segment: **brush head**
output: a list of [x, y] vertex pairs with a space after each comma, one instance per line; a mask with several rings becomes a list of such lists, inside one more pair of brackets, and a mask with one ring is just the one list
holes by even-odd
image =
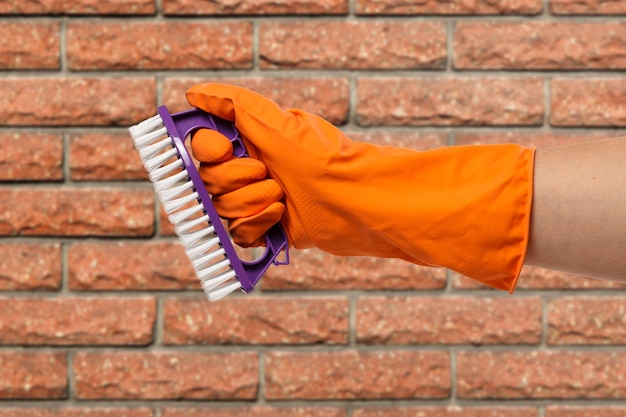
[[[223, 226], [199, 175], [196, 167], [184, 143], [185, 139], [198, 128], [208, 128], [219, 131], [233, 141], [236, 156], [247, 157], [242, 141], [233, 125], [198, 110], [193, 110], [172, 115], [162, 105], [158, 114], [128, 129], [169, 220], [173, 225], [205, 293], [210, 301], [216, 301], [239, 289], [247, 293], [252, 290], [271, 263], [279, 265], [288, 263], [287, 238], [279, 224], [274, 226], [266, 235], [266, 251], [262, 257], [252, 262], [243, 262], [238, 257], [229, 235]], [[275, 260], [281, 251], [285, 252], [285, 261]]]

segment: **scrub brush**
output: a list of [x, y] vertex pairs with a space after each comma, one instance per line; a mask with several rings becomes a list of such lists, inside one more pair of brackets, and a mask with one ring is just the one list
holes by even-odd
[[[206, 128], [218, 131], [232, 141], [235, 157], [248, 157], [247, 152], [238, 131], [232, 123], [197, 109], [171, 114], [165, 106], [160, 106], [156, 115], [128, 129], [167, 215], [173, 225], [205, 293], [209, 301], [216, 301], [237, 290], [250, 293], [271, 264], [284, 265], [289, 263], [287, 236], [279, 223], [273, 226], [265, 235], [265, 253], [253, 261], [244, 261], [239, 259], [229, 235], [221, 221], [199, 175], [198, 171], [184, 143], [197, 129]], [[284, 250], [284, 261], [276, 259]]]

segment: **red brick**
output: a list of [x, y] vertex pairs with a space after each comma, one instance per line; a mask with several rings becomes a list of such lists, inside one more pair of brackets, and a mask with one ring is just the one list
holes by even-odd
[[19, 126], [39, 126], [48, 125], [52, 126], [103, 125], [129, 125], [134, 124], [155, 114], [156, 86], [155, 80], [151, 78], [106, 77], [100, 78], [91, 77], [87, 78], [62, 77], [38, 78], [24, 77], [14, 78], [0, 78], [0, 125]]
[[301, 297], [297, 299], [247, 297], [244, 303], [240, 298], [235, 297], [216, 303], [208, 303], [205, 298], [199, 299], [182, 298], [165, 300], [163, 308], [164, 334], [163, 339], [165, 344], [274, 344], [344, 344], [348, 342], [349, 311], [348, 300], [342, 297], [307, 298]]
[[542, 301], [538, 298], [475, 298], [453, 297], [438, 298], [416, 297], [363, 297], [358, 300], [356, 308], [356, 338], [359, 343], [376, 344], [538, 344], [541, 340]]
[[474, 145], [485, 144], [514, 143], [529, 147], [545, 147], [566, 145], [596, 140], [622, 136], [626, 135], [626, 132], [612, 131], [603, 132], [597, 131], [592, 131], [588, 132], [565, 133], [555, 132], [486, 132], [482, 133], [464, 132], [457, 134], [454, 141], [455, 145]]
[[594, 352], [584, 351], [527, 351], [523, 352], [459, 352], [457, 356], [457, 394], [459, 398], [468, 399], [593, 399], [624, 398], [626, 394], [626, 380], [622, 377], [626, 371], [626, 353], [598, 351]]
[[562, 298], [551, 300], [548, 305], [548, 343], [554, 345], [580, 344], [589, 345], [620, 344], [626, 344], [626, 298], [615, 298], [599, 297], [597, 298]]
[[277, 2], [274, 0], [245, 0], [234, 2], [227, 0], [206, 1], [200, 2], [193, 0], [163, 0], [163, 10], [166, 15], [174, 15], [178, 14], [189, 15], [304, 15], [317, 14], [323, 15], [344, 14], [348, 13], [348, 0], [300, 0], [285, 2]]
[[309, 69], [404, 69], [433, 68], [444, 69], [446, 61], [446, 29], [442, 22], [315, 22], [301, 22], [267, 23], [261, 24], [259, 46], [260, 67], [264, 69], [286, 68]]
[[400, 290], [419, 289], [423, 290], [434, 289], [443, 289], [446, 284], [445, 269], [418, 266], [401, 260], [366, 257], [343, 257], [335, 256], [316, 250], [290, 250], [290, 263], [289, 267], [273, 268], [269, 269], [261, 282], [263, 290], [338, 290], [359, 289], [372, 290], [379, 289]]
[[0, 344], [9, 345], [145, 345], [153, 341], [152, 328], [156, 318], [156, 304], [154, 298], [138, 298], [28, 298], [0, 299], [0, 311], [11, 311], [11, 315], [0, 316]]
[[68, 271], [69, 287], [74, 290], [169, 290], [193, 288], [200, 288], [198, 281], [189, 262], [181, 246], [176, 242], [125, 242], [103, 243], [80, 242], [70, 246], [68, 250]]
[[47, 0], [21, 0], [17, 1], [0, 2], [0, 13], [5, 14], [72, 14], [110, 14], [114, 15], [121, 14], [154, 14], [156, 10], [154, 0], [75, 0], [69, 1]]
[[626, 78], [593, 78], [577, 79], [557, 78], [552, 80], [550, 85], [551, 103], [551, 109], [550, 124], [554, 126], [626, 126], [626, 108], [624, 104], [626, 100]]
[[454, 66], [458, 69], [621, 69], [626, 68], [626, 45], [622, 41], [626, 36], [626, 22], [612, 22], [586, 23], [537, 21], [535, 22], [457, 22], [454, 37]]
[[101, 132], [70, 135], [70, 160], [71, 178], [78, 181], [85, 180], [146, 180], [148, 176], [129, 134], [120, 134]]
[[626, 14], [626, 3], [620, 0], [553, 0], [549, 0], [549, 4], [550, 12], [554, 14], [570, 14], [574, 15], [579, 14], [588, 15], [592, 14], [603, 15], [611, 15]]
[[239, 400], [249, 400], [256, 398], [258, 381], [258, 358], [256, 353], [196, 353], [180, 352], [174, 353], [156, 352], [110, 353], [80, 352], [74, 356], [73, 365], [75, 381], [75, 394], [77, 399], [150, 399]]
[[0, 399], [67, 399], [67, 359], [65, 353], [57, 352], [28, 352], [2, 351], [0, 355]]
[[358, 103], [356, 115], [358, 124], [362, 126], [388, 125], [411, 126], [433, 125], [444, 126], [467, 125], [540, 125], [543, 121], [544, 110], [543, 101], [543, 81], [538, 78], [520, 78], [466, 77], [462, 78], [381, 78], [361, 79], [357, 81], [357, 99]]
[[[530, 267], [524, 267], [521, 272], [516, 289], [519, 290], [549, 290], [564, 289], [571, 290], [608, 289], [626, 289], [626, 284], [613, 281], [589, 278], [553, 270]], [[489, 288], [478, 282], [453, 272], [452, 275], [452, 283], [454, 288], [461, 289], [487, 289]]]
[[147, 190], [117, 189], [56, 189], [0, 188], [0, 235], [45, 236], [149, 236], [153, 233], [154, 213], [154, 194]]
[[320, 406], [301, 406], [297, 407], [285, 406], [276, 407], [264, 406], [250, 406], [246, 407], [202, 408], [164, 408], [162, 412], [163, 417], [238, 417], [242, 416], [251, 417], [346, 417], [347, 413], [344, 409], [332, 407]]
[[[205, 22], [200, 23], [188, 22], [170, 22], [70, 23], [67, 30], [67, 51], [69, 67], [74, 70], [115, 69], [142, 69], [146, 70], [165, 69], [244, 69], [252, 67], [252, 26], [249, 22], [226, 23]], [[210, 42], [209, 39], [220, 39], [216, 42]]]
[[14, 132], [16, 133], [0, 133], [0, 170], [0, 180], [4, 181], [27, 180], [35, 181], [42, 180], [61, 180], [63, 176], [63, 141], [61, 136], [57, 134], [31, 133]]
[[155, 417], [155, 411], [148, 408], [104, 408], [96, 406], [92, 408], [72, 407], [64, 407], [60, 408], [35, 408], [31, 407], [25, 408], [10, 408], [0, 409], [0, 417]]
[[59, 243], [2, 243], [0, 247], [0, 290], [58, 290], [61, 285], [62, 268], [61, 263], [61, 247]]
[[357, 408], [353, 414], [353, 417], [539, 417], [538, 410], [530, 407], [500, 407], [496, 406], [487, 408], [483, 407], [462, 407], [458, 406], [438, 407], [420, 407], [410, 406], [404, 407], [399, 406], [395, 407], [379, 407]]
[[443, 1], [439, 0], [425, 0], [417, 2], [399, 2], [396, 0], [357, 0], [356, 5], [356, 13], [361, 14], [404, 15], [418, 14], [431, 15], [451, 15], [466, 14], [470, 15], [497, 14], [515, 14], [530, 15], [539, 14], [542, 10], [542, 0], [501, 0], [497, 1], [483, 0], [472, 1], [454, 0]]
[[3, 21], [0, 31], [0, 69], [58, 69], [60, 65], [60, 45], [59, 36], [60, 26], [59, 22], [51, 21], [43, 23], [37, 22], [11, 22]]
[[448, 139], [447, 134], [443, 133], [429, 132], [419, 132], [411, 131], [405, 132], [383, 131], [375, 131], [353, 132], [348, 131], [346, 134], [349, 138], [355, 141], [371, 143], [384, 146], [391, 146], [415, 149], [418, 150], [427, 150], [447, 146]]
[[347, 122], [350, 104], [350, 90], [348, 78], [255, 78], [221, 78], [217, 79], [197, 78], [168, 78], [164, 81], [163, 90], [163, 102], [173, 111], [180, 111], [189, 108], [185, 96], [185, 91], [190, 87], [196, 84], [210, 82], [238, 85], [255, 91], [274, 101], [284, 109], [293, 108], [299, 108], [318, 115], [337, 125]]
[[448, 352], [402, 351], [344, 351], [340, 352], [271, 352], [266, 355], [265, 366], [265, 382], [266, 398], [273, 400], [299, 399], [303, 400], [324, 399], [329, 400], [447, 398], [450, 393], [450, 360]]
[[547, 406], [545, 416], [548, 417], [623, 417], [626, 412], [626, 408], [623, 406], [559, 406]]

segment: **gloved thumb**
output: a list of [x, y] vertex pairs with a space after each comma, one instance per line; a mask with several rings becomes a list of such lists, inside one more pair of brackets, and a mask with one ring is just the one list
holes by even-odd
[[278, 132], [284, 132], [286, 126], [294, 122], [292, 114], [284, 111], [274, 102], [257, 93], [242, 87], [230, 85], [213, 83], [196, 84], [187, 90], [186, 95], [189, 104], [221, 118], [234, 122], [238, 130], [256, 149], [266, 156], [281, 148], [275, 142], [283, 136]]

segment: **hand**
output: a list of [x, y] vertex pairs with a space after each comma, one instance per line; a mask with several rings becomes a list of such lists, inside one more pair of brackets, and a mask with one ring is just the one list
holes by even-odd
[[220, 215], [228, 219], [233, 237], [241, 246], [258, 245], [260, 237], [271, 224], [280, 219], [291, 245], [297, 248], [315, 247], [335, 255], [361, 255], [402, 259], [418, 264], [450, 268], [494, 287], [512, 290], [522, 265], [527, 245], [532, 187], [533, 150], [514, 145], [459, 147], [445, 147], [424, 152], [350, 141], [339, 129], [317, 116], [298, 109], [284, 111], [271, 101], [245, 88], [218, 84], [200, 84], [188, 89], [187, 98], [191, 105], [233, 122], [242, 135], [251, 159], [236, 161], [232, 159], [232, 151], [224, 141], [212, 140], [205, 130], [198, 131], [192, 140], [193, 155], [202, 162], [200, 170], [209, 192], [215, 194], [216, 207]]

